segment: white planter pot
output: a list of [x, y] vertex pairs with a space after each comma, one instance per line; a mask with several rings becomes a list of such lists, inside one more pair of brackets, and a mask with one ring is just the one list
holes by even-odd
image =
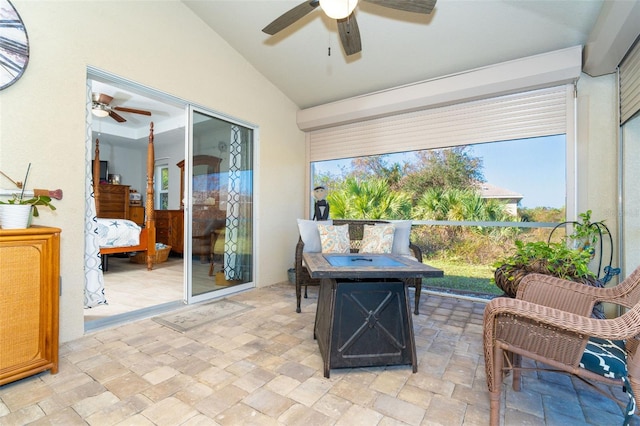
[[32, 205], [20, 205], [2, 204], [0, 207], [0, 228], [5, 229], [25, 229], [29, 227], [31, 221], [32, 209]]

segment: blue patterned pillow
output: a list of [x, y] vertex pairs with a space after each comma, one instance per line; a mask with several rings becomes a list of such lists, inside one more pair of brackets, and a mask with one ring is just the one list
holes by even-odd
[[626, 409], [626, 413], [624, 425], [628, 425], [630, 420], [635, 413], [636, 405], [634, 395], [628, 377], [625, 345], [624, 341], [603, 339], [592, 337], [588, 342], [580, 362], [580, 367], [584, 368], [590, 371], [608, 378], [618, 379], [622, 380], [629, 399]]

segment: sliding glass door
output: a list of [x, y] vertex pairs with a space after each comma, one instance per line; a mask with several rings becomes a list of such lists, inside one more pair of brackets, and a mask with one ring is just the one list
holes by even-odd
[[254, 278], [253, 175], [254, 132], [252, 128], [210, 114], [192, 106], [190, 112], [189, 141], [186, 158], [191, 159], [185, 166], [184, 180], [185, 236], [185, 278], [188, 304], [224, 295], [253, 286]]

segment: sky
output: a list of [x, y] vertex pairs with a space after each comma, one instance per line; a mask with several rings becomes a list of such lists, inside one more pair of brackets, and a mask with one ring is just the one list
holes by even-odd
[[[565, 135], [558, 135], [528, 139], [471, 145], [468, 152], [470, 156], [482, 158], [483, 162], [482, 172], [486, 181], [491, 184], [524, 195], [519, 206], [528, 208], [539, 207], [547, 207], [560, 208], [565, 205], [566, 181], [566, 158]], [[349, 167], [351, 159], [320, 162], [314, 164], [315, 173], [322, 173], [329, 172], [335, 175], [341, 173], [341, 167]], [[388, 163], [401, 162], [412, 156], [405, 154], [391, 154]]]

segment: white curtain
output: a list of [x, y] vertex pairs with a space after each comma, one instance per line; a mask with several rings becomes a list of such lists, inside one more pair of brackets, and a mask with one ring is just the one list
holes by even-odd
[[85, 205], [85, 254], [84, 258], [85, 278], [84, 307], [90, 308], [107, 303], [104, 293], [104, 280], [101, 261], [97, 239], [97, 234], [96, 211], [92, 180], [92, 166], [93, 150], [91, 120], [91, 86], [90, 81], [87, 81], [87, 89], [86, 127], [85, 172], [85, 192], [86, 196]]

